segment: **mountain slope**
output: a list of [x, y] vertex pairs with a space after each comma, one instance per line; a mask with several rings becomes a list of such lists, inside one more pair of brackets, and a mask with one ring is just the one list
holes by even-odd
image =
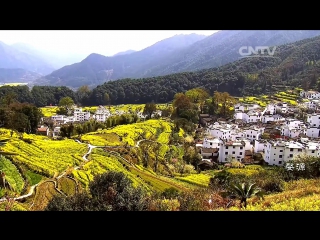
[[199, 40], [204, 39], [206, 36], [194, 34], [184, 35], [180, 34], [163, 40], [145, 49], [130, 54], [108, 57], [95, 53], [91, 54], [82, 61], [62, 68], [53, 72], [49, 75], [37, 81], [37, 84], [46, 85], [65, 85], [71, 87], [78, 87], [82, 85], [96, 86], [108, 80], [131, 77], [140, 77], [148, 68], [149, 63], [158, 59], [164, 59], [170, 55], [173, 51], [187, 47]]
[[37, 79], [42, 76], [41, 75], [37, 73], [25, 70], [26, 69], [14, 69], [0, 68], [0, 83], [10, 83], [14, 82], [15, 83], [31, 83], [36, 79]]
[[172, 101], [176, 92], [184, 92], [192, 88], [201, 87], [205, 89], [211, 94], [217, 90], [221, 92], [228, 92], [232, 95], [236, 96], [264, 94], [276, 91], [280, 88], [293, 87], [302, 87], [306, 89], [312, 88], [320, 91], [320, 36], [307, 39], [279, 46], [273, 57], [267, 57], [263, 56], [250, 58], [243, 58], [234, 62], [219, 67], [192, 72], [187, 72], [155, 77], [139, 79], [123, 79], [115, 81], [109, 81], [93, 89], [88, 99], [84, 100], [81, 104], [88, 105], [99, 105], [104, 104], [103, 99], [97, 97], [108, 93], [112, 104], [142, 103], [153, 102], [164, 103]]
[[120, 52], [112, 56], [117, 56], [130, 54], [137, 51], [133, 50], [128, 50], [126, 51]]
[[38, 73], [42, 75], [45, 75], [50, 73], [55, 69], [42, 59], [38, 57], [19, 50], [2, 42], [0, 42], [0, 68], [21, 68], [30, 71]]
[[188, 48], [178, 51], [171, 55], [170, 59], [154, 68], [150, 72], [147, 76], [156, 76], [179, 72], [192, 71], [209, 68], [217, 67], [233, 61], [238, 60], [241, 56], [239, 53], [239, 48], [243, 46], [268, 46], [270, 47], [293, 42], [308, 38], [311, 38], [320, 35], [320, 30], [239, 30], [235, 31], [231, 30], [226, 31], [220, 31], [204, 39], [193, 44]]
[[84, 85], [95, 86], [110, 80], [115, 80], [123, 78], [131, 78], [152, 77], [181, 72], [198, 70], [221, 66], [224, 64], [238, 60], [240, 56], [239, 52], [239, 48], [243, 46], [271, 46], [284, 44], [320, 35], [320, 30], [263, 30], [228, 30], [217, 32], [210, 36], [199, 39], [199, 36], [195, 34], [187, 35], [179, 35], [159, 42], [143, 50], [126, 55], [111, 57], [106, 57], [96, 54], [91, 54], [81, 62], [60, 69], [38, 81], [37, 84], [46, 85], [64, 85], [75, 88]]

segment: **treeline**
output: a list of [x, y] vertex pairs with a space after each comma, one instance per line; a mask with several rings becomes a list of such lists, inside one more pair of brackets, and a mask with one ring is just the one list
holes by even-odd
[[32, 103], [39, 107], [50, 105], [56, 105], [62, 97], [70, 96], [75, 103], [87, 106], [93, 106], [111, 104], [115, 105], [120, 104], [140, 104], [149, 102], [162, 103], [166, 103], [172, 101], [176, 93], [185, 92], [193, 88], [202, 87], [208, 91], [210, 95], [215, 91], [226, 92], [233, 96], [254, 95], [263, 94], [276, 91], [275, 85], [297, 87], [301, 87], [305, 89], [315, 89], [320, 90], [320, 38], [316, 37], [289, 44], [278, 46], [273, 56], [263, 57], [244, 58], [218, 68], [214, 68], [195, 72], [188, 72], [156, 77], [140, 79], [123, 79], [115, 81], [110, 81], [90, 90], [88, 86], [81, 86], [76, 92], [66, 87], [42, 86], [34, 86], [31, 91], [26, 86], [12, 87], [6, 86], [0, 88], [0, 97], [9, 92], [13, 92], [17, 94], [19, 102], [25, 102]]
[[41, 110], [34, 105], [29, 103], [21, 103], [16, 100], [16, 96], [10, 93], [0, 98], [0, 127], [11, 129], [11, 137], [14, 132], [36, 133], [37, 128], [42, 116]]

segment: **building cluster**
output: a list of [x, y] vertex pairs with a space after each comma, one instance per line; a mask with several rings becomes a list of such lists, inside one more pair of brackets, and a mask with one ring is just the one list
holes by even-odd
[[[203, 140], [199, 141], [196, 146], [200, 153], [203, 161], [222, 163], [229, 162], [233, 160], [237, 160], [242, 163], [253, 163], [255, 154], [260, 155], [267, 164], [274, 165], [283, 166], [286, 162], [293, 159], [301, 154], [318, 157], [320, 157], [320, 113], [306, 114], [305, 120], [299, 120], [294, 117], [284, 117], [287, 112], [298, 112], [296, 108], [286, 103], [280, 103], [276, 104], [270, 104], [263, 108], [256, 104], [247, 105], [245, 104], [235, 104], [235, 110], [234, 119], [226, 121], [209, 121], [210, 117], [208, 114], [200, 114], [203, 136]], [[320, 98], [320, 93], [314, 92], [304, 92], [305, 95], [300, 95], [306, 98]]]
[[[53, 122], [53, 126], [54, 126], [52, 130], [50, 130], [48, 126], [41, 125], [37, 130], [38, 134], [47, 136], [58, 137], [60, 134], [61, 125], [72, 123], [82, 123], [91, 120], [95, 120], [99, 122], [105, 122], [109, 117], [114, 116], [120, 116], [123, 114], [128, 113], [122, 110], [117, 110], [112, 113], [108, 109], [103, 106], [100, 105], [97, 109], [94, 114], [88, 111], [83, 111], [83, 109], [81, 108], [75, 107], [72, 112], [73, 112], [73, 116], [59, 115], [55, 115], [50, 118]], [[146, 115], [142, 113], [144, 112], [138, 111], [136, 113], [139, 118], [144, 119], [146, 118]], [[163, 111], [157, 110], [150, 116], [153, 117], [157, 115], [161, 116], [162, 112]]]

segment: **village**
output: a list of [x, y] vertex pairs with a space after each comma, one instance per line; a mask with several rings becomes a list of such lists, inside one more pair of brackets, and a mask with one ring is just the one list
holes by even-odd
[[[247, 104], [237, 103], [234, 107], [235, 111], [233, 119], [213, 121], [214, 118], [208, 114], [200, 114], [200, 123], [197, 132], [198, 139], [196, 147], [201, 155], [202, 161], [199, 166], [203, 165], [209, 168], [213, 163], [224, 164], [228, 164], [234, 160], [243, 164], [259, 164], [263, 163], [273, 166], [284, 166], [287, 161], [292, 160], [302, 154], [316, 157], [320, 157], [320, 110], [320, 100], [320, 93], [315, 91], [300, 91], [300, 102], [296, 107], [284, 102], [270, 103], [264, 109], [257, 104]], [[301, 112], [302, 108], [306, 111]]]
[[[54, 139], [60, 136], [60, 132], [61, 126], [65, 124], [78, 123], [83, 123], [90, 120], [94, 120], [98, 122], [105, 122], [109, 117], [114, 116], [119, 116], [126, 113], [125, 111], [117, 110], [113, 113], [108, 109], [104, 106], [100, 105], [97, 109], [94, 114], [88, 111], [83, 111], [83, 108], [75, 106], [71, 107], [68, 113], [72, 116], [62, 115], [54, 115], [47, 119], [42, 118], [42, 122], [48, 121], [52, 121], [52, 128], [44, 124], [40, 125], [37, 130], [37, 134], [46, 136], [51, 137]], [[146, 119], [147, 115], [140, 111], [136, 111], [137, 117], [143, 120]], [[153, 117], [157, 115], [161, 116], [162, 112], [161, 110], [157, 110], [150, 116]]]
[[[197, 141], [195, 146], [201, 156], [203, 165], [215, 163], [223, 164], [235, 161], [245, 164], [261, 163], [261, 161], [269, 165], [283, 166], [287, 161], [291, 160], [301, 154], [318, 157], [320, 157], [320, 93], [315, 91], [301, 91], [300, 96], [301, 103], [297, 106], [293, 106], [286, 102], [272, 103], [263, 108], [258, 104], [251, 104], [237, 103], [234, 107], [234, 114], [233, 119], [213, 121], [214, 118], [208, 114], [200, 114], [199, 122], [199, 126], [196, 130]], [[54, 138], [60, 136], [60, 127], [65, 124], [85, 122], [91, 120], [95, 120], [99, 122], [104, 122], [111, 116], [124, 114], [124, 111], [117, 111], [111, 114], [110, 110], [103, 106], [99, 106], [94, 114], [75, 106], [72, 111], [73, 115], [69, 116], [63, 115], [55, 115], [50, 118], [53, 122], [53, 128], [43, 125], [39, 126], [37, 133]], [[140, 111], [135, 111], [140, 119], [145, 119], [147, 116]], [[161, 116], [161, 111], [157, 110], [152, 116], [156, 114]], [[306, 114], [301, 114], [301, 109], [305, 110]]]

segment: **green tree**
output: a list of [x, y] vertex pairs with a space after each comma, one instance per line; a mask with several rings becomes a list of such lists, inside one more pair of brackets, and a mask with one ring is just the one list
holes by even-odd
[[223, 195], [228, 196], [232, 198], [238, 198], [240, 201], [240, 208], [244, 207], [245, 209], [247, 206], [247, 199], [252, 198], [250, 197], [257, 196], [263, 198], [264, 192], [259, 188], [258, 188], [256, 184], [245, 183], [239, 184], [241, 183], [233, 183], [235, 184], [231, 184], [227, 192], [223, 193]]
[[133, 186], [133, 182], [122, 172], [108, 171], [110, 172], [95, 176], [93, 181], [89, 185], [89, 193], [78, 194], [68, 197], [60, 195], [55, 197], [50, 201], [45, 210], [48, 211], [64, 211], [68, 210], [73, 211], [147, 211], [149, 207], [150, 198], [146, 192], [142, 188]]
[[151, 119], [152, 114], [157, 110], [156, 104], [154, 103], [146, 103], [143, 111], [143, 114], [147, 114], [149, 119], [150, 117]]
[[70, 97], [64, 97], [60, 99], [58, 106], [64, 108], [66, 109], [64, 110], [68, 110], [67, 111], [71, 109], [74, 104], [74, 102], [72, 98]]
[[185, 94], [193, 103], [201, 103], [205, 101], [206, 99], [210, 97], [209, 93], [205, 90], [201, 88], [196, 88], [188, 90]]

